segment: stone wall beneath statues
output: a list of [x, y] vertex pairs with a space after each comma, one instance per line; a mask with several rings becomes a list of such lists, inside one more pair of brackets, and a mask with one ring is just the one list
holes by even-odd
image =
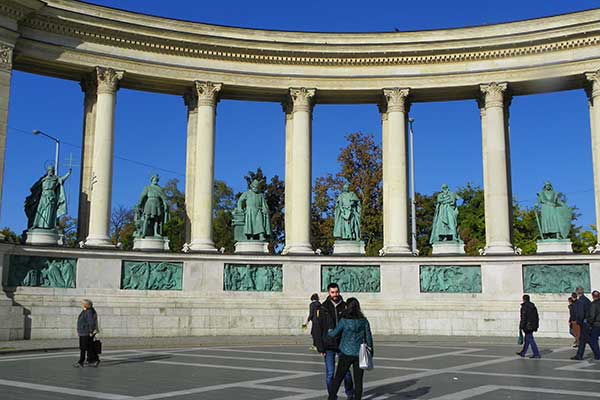
[[7, 296], [0, 301], [0, 316], [11, 315], [11, 339], [26, 338], [39, 339], [76, 337], [75, 326], [81, 298], [90, 298], [99, 314], [102, 335], [106, 337], [143, 337], [217, 335], [306, 335], [301, 326], [307, 315], [310, 294], [317, 292], [324, 300], [326, 283], [334, 280], [341, 286], [343, 297], [357, 297], [376, 334], [499, 336], [517, 336], [520, 299], [525, 287], [540, 311], [540, 337], [568, 337], [567, 297], [576, 285], [588, 290], [600, 287], [600, 257], [595, 255], [397, 257], [260, 256], [153, 253], [0, 245], [3, 289]]

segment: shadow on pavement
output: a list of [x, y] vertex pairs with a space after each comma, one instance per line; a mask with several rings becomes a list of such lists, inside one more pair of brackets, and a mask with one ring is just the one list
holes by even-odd
[[377, 398], [380, 396], [386, 396], [381, 398], [394, 400], [409, 399], [416, 399], [430, 392], [431, 388], [426, 386], [409, 391], [403, 391], [406, 389], [416, 384], [418, 380], [411, 380], [409, 381], [401, 382], [377, 387], [366, 391], [365, 392], [363, 397], [372, 399]]
[[170, 355], [135, 355], [135, 356], [124, 358], [121, 356], [108, 356], [104, 358], [101, 357], [101, 367], [105, 367], [125, 364], [142, 363], [151, 361], [155, 361], [168, 359], [173, 357]]

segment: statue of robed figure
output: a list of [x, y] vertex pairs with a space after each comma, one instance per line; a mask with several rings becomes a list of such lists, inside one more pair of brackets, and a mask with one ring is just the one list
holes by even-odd
[[134, 236], [138, 238], [144, 238], [148, 236], [152, 236], [156, 238], [162, 238], [164, 225], [169, 221], [169, 211], [167, 197], [163, 189], [158, 185], [159, 179], [158, 175], [151, 176], [150, 185], [146, 186], [135, 209], [136, 231]]
[[457, 194], [449, 190], [448, 184], [443, 184], [441, 188], [441, 192], [437, 195], [436, 204], [430, 241], [431, 244], [449, 241], [462, 242], [458, 234], [458, 212], [457, 203], [460, 198]]
[[572, 214], [572, 209], [564, 203], [562, 194], [554, 190], [551, 182], [546, 182], [542, 191], [537, 194], [536, 212], [536, 220], [542, 241], [555, 239], [562, 240], [567, 240], [571, 226]]
[[337, 197], [334, 213], [334, 227], [333, 236], [337, 239], [357, 241], [361, 239], [361, 219], [362, 207], [361, 202], [356, 193], [349, 191], [349, 185], [347, 182], [343, 187], [342, 193]]
[[261, 182], [255, 179], [249, 184], [249, 189], [239, 197], [236, 208], [234, 211], [234, 235], [236, 241], [258, 241], [265, 242], [272, 234], [269, 213], [269, 209]]
[[31, 194], [26, 198], [24, 207], [28, 222], [27, 224], [28, 232], [35, 230], [45, 230], [56, 231], [58, 219], [67, 214], [67, 204], [64, 187], [64, 183], [71, 174], [71, 169], [62, 177], [55, 175], [55, 170], [53, 166], [48, 166], [46, 174], [36, 181], [30, 189]]

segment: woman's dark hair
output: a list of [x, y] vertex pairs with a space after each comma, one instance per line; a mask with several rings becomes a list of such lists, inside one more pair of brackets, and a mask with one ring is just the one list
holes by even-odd
[[319, 300], [319, 295], [316, 293], [315, 293], [311, 295], [310, 299], [311, 301], [318, 300]]
[[363, 319], [365, 318], [361, 310], [359, 301], [356, 298], [352, 297], [346, 301], [346, 308], [342, 314], [342, 318], [349, 319]]

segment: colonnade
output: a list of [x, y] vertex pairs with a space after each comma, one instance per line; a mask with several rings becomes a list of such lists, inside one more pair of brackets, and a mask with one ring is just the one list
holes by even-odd
[[[109, 232], [113, 168], [114, 121], [116, 98], [120, 81], [127, 72], [96, 66], [95, 71], [80, 82], [84, 95], [84, 118], [78, 234], [83, 246], [93, 248], [112, 247]], [[194, 81], [184, 96], [187, 113], [186, 189], [187, 214], [185, 251], [198, 252], [216, 252], [212, 236], [212, 206], [216, 109], [223, 84], [213, 82]], [[512, 235], [510, 152], [508, 128], [510, 97], [510, 84], [503, 82], [491, 82], [480, 85], [479, 107], [481, 116], [485, 207], [486, 243], [484, 254], [514, 254]], [[312, 114], [317, 88], [291, 88], [282, 103], [285, 117], [285, 174], [286, 240], [284, 254], [314, 254], [310, 242], [311, 198]], [[382, 88], [380, 109], [382, 128], [384, 255], [409, 255], [408, 203], [407, 122], [410, 105], [410, 88]], [[600, 71], [585, 73], [589, 106], [591, 128], [597, 226], [600, 226], [600, 87]], [[0, 64], [0, 151], [4, 156], [4, 150], [11, 68], [9, 64]], [[0, 165], [0, 180], [4, 162], [3, 156]]]

